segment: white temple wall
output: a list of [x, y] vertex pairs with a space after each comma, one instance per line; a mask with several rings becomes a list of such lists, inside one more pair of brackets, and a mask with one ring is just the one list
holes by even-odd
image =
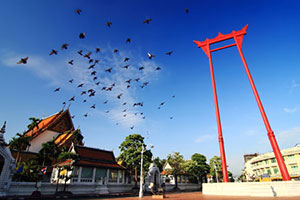
[[52, 139], [57, 137], [60, 133], [54, 131], [48, 130], [46, 130], [37, 137], [31, 140], [33, 141], [30, 142], [30, 146], [28, 150], [29, 152], [33, 152], [37, 153], [41, 150], [42, 146], [42, 144], [52, 140]]

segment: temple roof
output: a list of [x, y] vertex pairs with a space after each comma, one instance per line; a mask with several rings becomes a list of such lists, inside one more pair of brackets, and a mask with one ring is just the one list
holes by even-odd
[[61, 166], [65, 165], [86, 166], [95, 167], [110, 168], [121, 169], [125, 170], [126, 168], [118, 164], [115, 159], [113, 152], [95, 148], [87, 147], [79, 145], [74, 145], [74, 149], [77, 155], [78, 155], [78, 159], [74, 162], [71, 161], [73, 160], [68, 160], [60, 163], [57, 165]]
[[38, 127], [34, 127], [33, 129], [26, 132], [26, 136], [31, 136], [36, 137], [42, 133], [46, 130], [52, 130], [58, 132], [64, 132], [70, 130], [74, 130], [74, 128], [70, 115], [70, 114], [68, 109], [64, 111], [62, 110], [59, 112], [46, 118], [41, 120], [38, 125]]

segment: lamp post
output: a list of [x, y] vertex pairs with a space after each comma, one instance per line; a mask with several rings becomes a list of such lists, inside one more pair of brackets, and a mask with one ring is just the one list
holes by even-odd
[[[140, 179], [140, 187], [139, 194], [139, 198], [143, 198], [143, 184], [144, 180], [143, 175], [143, 156], [145, 149], [144, 144], [142, 144], [141, 159], [141, 164]], [[150, 148], [154, 148], [153, 144], [152, 146], [151, 144]]]
[[144, 145], [142, 144], [141, 159], [141, 164], [140, 179], [140, 187], [139, 194], [139, 198], [142, 198], [143, 196], [143, 157], [144, 149]]

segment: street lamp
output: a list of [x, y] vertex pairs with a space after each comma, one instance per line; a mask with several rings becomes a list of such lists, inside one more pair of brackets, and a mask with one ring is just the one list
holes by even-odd
[[[141, 159], [141, 164], [140, 179], [140, 187], [139, 194], [139, 198], [142, 198], [143, 196], [143, 181], [144, 183], [143, 176], [143, 155], [145, 148], [144, 149], [144, 144], [142, 144]], [[155, 146], [151, 145], [150, 148], [152, 148]]]

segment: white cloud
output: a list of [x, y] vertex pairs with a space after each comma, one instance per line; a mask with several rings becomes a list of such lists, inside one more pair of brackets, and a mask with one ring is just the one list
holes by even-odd
[[[97, 92], [94, 98], [96, 105], [103, 104], [104, 101], [108, 100], [107, 108], [111, 112], [105, 113], [106, 110], [100, 109], [98, 105], [92, 113], [101, 116], [105, 115], [114, 122], [128, 127], [137, 125], [143, 122], [140, 107], [132, 107], [135, 102], [142, 102], [142, 99], [138, 99], [137, 90], [147, 90], [148, 85], [143, 89], [139, 87], [145, 82], [151, 82], [157, 79], [159, 73], [154, 69], [158, 66], [155, 60], [148, 60], [147, 56], [133, 56], [134, 53], [130, 51], [120, 51], [117, 53], [113, 53], [113, 47], [101, 48], [101, 52], [96, 54], [94, 49], [91, 58], [101, 60], [96, 64], [94, 69], [87, 69], [90, 65], [87, 58], [84, 58], [78, 55], [77, 51], [70, 49], [52, 56], [46, 55], [45, 57], [34, 55], [25, 55], [29, 57], [27, 64], [15, 64], [19, 59], [26, 56], [10, 51], [3, 51], [1, 60], [3, 64], [8, 67], [22, 67], [32, 71], [39, 77], [50, 81], [50, 85], [69, 90], [76, 90], [80, 93], [83, 90], [93, 89]], [[101, 87], [109, 87], [114, 83], [115, 85], [111, 91], [102, 91]], [[96, 81], [92, 80], [91, 72], [95, 70], [97, 72], [96, 76], [99, 78]], [[77, 90], [77, 84], [85, 83], [81, 91]], [[93, 48], [84, 47], [83, 55]], [[74, 59], [74, 65], [69, 65], [67, 61]], [[112, 73], [104, 72], [107, 68], [112, 68]], [[129, 62], [124, 62], [124, 57], [130, 57]], [[131, 79], [130, 88], [127, 88], [128, 83], [125, 82]], [[69, 79], [74, 79], [73, 85], [68, 83]], [[124, 69], [123, 66], [130, 64], [129, 69]], [[142, 65], [145, 70], [138, 70]], [[120, 100], [116, 97], [122, 93]], [[100, 80], [100, 85], [94, 84]], [[127, 109], [126, 113], [121, 112], [125, 109]], [[136, 77], [141, 80], [135, 81]], [[127, 102], [125, 106], [122, 103]], [[126, 117], [122, 116], [126, 114]]]
[[292, 108], [284, 108], [284, 110], [283, 108], [284, 112], [290, 113], [294, 113], [298, 111], [298, 108], [296, 107]]
[[291, 147], [295, 145], [296, 143], [300, 143], [300, 127], [293, 127], [295, 128], [290, 128], [292, 129], [282, 131], [277, 134], [277, 139], [280, 144], [285, 146], [287, 147]]
[[213, 134], [203, 134], [205, 135], [201, 135], [201, 136], [197, 138], [195, 142], [198, 143], [202, 143], [207, 142], [213, 140], [216, 136]]
[[300, 83], [298, 83], [294, 80], [292, 80], [292, 84], [291, 88], [296, 88], [300, 87]]
[[62, 84], [63, 76], [64, 73], [59, 72], [57, 69], [58, 63], [56, 62], [50, 62], [46, 59], [40, 56], [36, 55], [27, 55], [29, 58], [27, 62], [27, 64], [17, 64], [17, 62], [22, 58], [26, 57], [18, 53], [11, 51], [7, 51], [1, 50], [2, 53], [1, 60], [4, 65], [4, 66], [11, 67], [15, 67], [24, 68], [29, 70], [33, 72], [39, 77], [44, 79], [49, 80], [51, 85], [60, 85]]

